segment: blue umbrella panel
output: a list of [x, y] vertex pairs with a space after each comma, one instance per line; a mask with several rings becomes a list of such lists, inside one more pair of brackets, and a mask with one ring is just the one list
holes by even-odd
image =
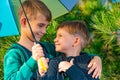
[[15, 21], [14, 18], [13, 11], [12, 13], [11, 7], [9, 1], [10, 0], [1, 0], [0, 11], [1, 9], [0, 16], [0, 37], [8, 36], [19, 35], [19, 31]]
[[69, 11], [71, 11], [73, 8], [78, 2], [78, 0], [58, 0], [64, 5], [62, 6], [66, 6], [64, 7]]

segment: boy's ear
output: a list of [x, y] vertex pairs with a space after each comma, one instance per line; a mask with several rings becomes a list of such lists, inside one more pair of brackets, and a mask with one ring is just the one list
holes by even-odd
[[74, 47], [75, 46], [81, 44], [81, 42], [80, 37], [75, 37]]
[[21, 18], [20, 20], [20, 24], [23, 26], [27, 25], [26, 24], [26, 18]]

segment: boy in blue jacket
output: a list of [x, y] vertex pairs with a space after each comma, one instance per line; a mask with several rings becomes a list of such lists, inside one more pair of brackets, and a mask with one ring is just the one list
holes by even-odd
[[84, 52], [82, 52], [83, 48], [85, 48], [85, 46], [89, 43], [90, 39], [84, 24], [82, 22], [78, 21], [67, 21], [69, 22], [65, 22], [59, 25], [57, 29], [57, 35], [54, 41], [55, 43], [56, 50], [57, 52], [61, 52], [62, 56], [61, 54], [60, 56], [55, 58], [50, 61], [48, 70], [44, 77], [43, 76], [43, 80], [99, 80], [99, 78], [92, 78], [92, 73], [90, 74], [88, 74], [88, 69], [89, 71], [88, 65], [91, 60], [94, 57], [91, 57], [87, 54]]

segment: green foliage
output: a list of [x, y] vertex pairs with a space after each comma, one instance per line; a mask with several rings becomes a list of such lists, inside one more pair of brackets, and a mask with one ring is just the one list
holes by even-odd
[[120, 48], [119, 50], [118, 38], [119, 34], [118, 32], [120, 29], [120, 23], [119, 25], [120, 17], [120, 12], [119, 5], [116, 5], [114, 4], [112, 9], [111, 10], [107, 10], [105, 9], [101, 11], [95, 11], [97, 12], [92, 15], [91, 16], [91, 22], [89, 22], [91, 26], [92, 30], [92, 32], [95, 36], [94, 35], [94, 39], [97, 39], [103, 41], [103, 45], [102, 43], [103, 46], [102, 46], [105, 51], [106, 49], [109, 50], [108, 53], [113, 53], [113, 51], [118, 53], [119, 55]]
[[112, 9], [106, 8], [100, 9], [90, 16], [89, 24], [92, 31], [93, 39], [92, 37], [92, 42], [90, 46], [93, 48], [89, 50], [93, 50], [95, 52], [99, 53], [102, 58], [103, 64], [103, 69], [102, 80], [116, 80], [120, 79], [120, 69], [117, 67], [120, 67], [120, 62], [119, 64], [120, 58], [120, 44], [118, 44], [120, 40], [118, 40], [120, 27], [119, 20], [120, 22], [120, 13], [119, 4], [113, 4], [112, 7]]

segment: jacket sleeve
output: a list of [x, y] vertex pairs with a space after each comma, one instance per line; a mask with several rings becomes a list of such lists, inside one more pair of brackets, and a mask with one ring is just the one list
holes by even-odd
[[27, 60], [26, 62], [22, 63], [22, 60], [19, 54], [17, 49], [12, 49], [8, 51], [4, 58], [4, 80], [30, 80], [31, 77], [33, 73], [33, 71], [37, 69], [36, 67], [37, 63], [32, 57]]
[[88, 74], [83, 72], [84, 71], [80, 70], [82, 69], [74, 65], [70, 67], [66, 72], [66, 73], [70, 78], [72, 80], [98, 80], [100, 79], [96, 79], [92, 78], [92, 76]]

